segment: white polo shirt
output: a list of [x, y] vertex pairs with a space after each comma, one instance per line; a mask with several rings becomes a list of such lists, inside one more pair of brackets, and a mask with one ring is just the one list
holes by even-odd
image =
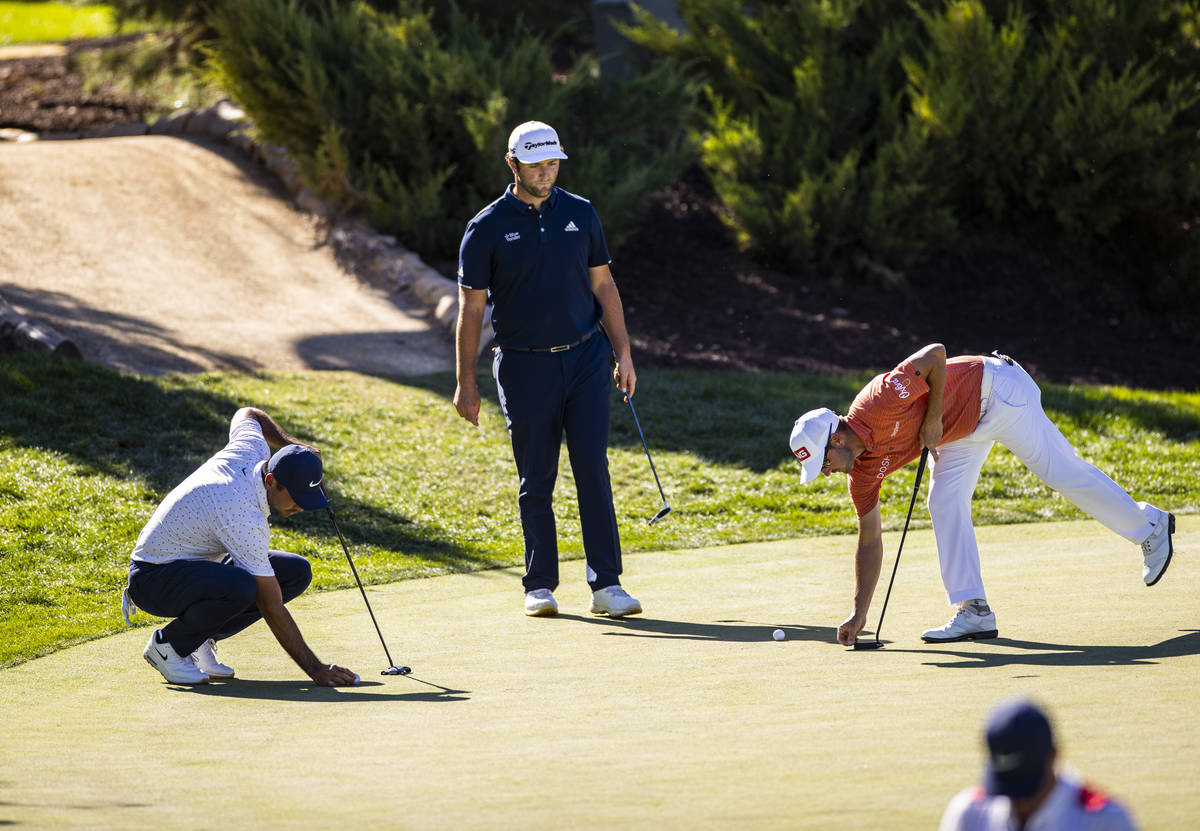
[[[1119, 802], [1071, 777], [1060, 775], [1058, 783], [1042, 805], [1033, 813], [1022, 831], [1137, 831], [1137, 826], [1129, 813]], [[950, 802], [939, 827], [940, 831], [1016, 831], [1019, 827], [1016, 819], [1012, 816], [1010, 799], [1002, 796], [987, 796], [980, 786], [962, 791]]]
[[228, 553], [237, 565], [255, 576], [274, 576], [269, 560], [269, 506], [261, 472], [270, 457], [270, 449], [256, 420], [246, 417], [231, 422], [228, 444], [170, 492], [156, 510], [139, 535], [131, 557], [135, 562], [164, 563], [180, 560], [222, 560]]

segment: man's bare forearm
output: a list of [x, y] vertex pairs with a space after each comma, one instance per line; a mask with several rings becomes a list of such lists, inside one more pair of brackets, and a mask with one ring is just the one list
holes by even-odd
[[278, 448], [293, 444], [304, 444], [289, 434], [263, 410], [253, 407], [246, 407], [239, 410], [238, 414], [253, 419], [258, 422], [262, 429], [264, 438], [270, 446]]
[[469, 384], [473, 386], [476, 382], [476, 370], [484, 312], [484, 307], [468, 301], [460, 289], [459, 311], [455, 333], [456, 355], [456, 380], [459, 385]]
[[287, 653], [309, 677], [315, 679], [324, 666], [307, 645], [296, 623], [285, 607], [281, 606], [276, 611], [261, 610], [264, 618], [277, 640]]

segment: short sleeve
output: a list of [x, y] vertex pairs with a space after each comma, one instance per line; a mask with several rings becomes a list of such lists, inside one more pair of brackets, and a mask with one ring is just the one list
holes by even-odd
[[491, 254], [490, 249], [480, 230], [480, 223], [473, 219], [467, 226], [460, 245], [458, 273], [458, 284], [466, 288], [480, 290], [488, 289], [491, 281]]
[[255, 460], [270, 459], [270, 448], [264, 437], [261, 426], [256, 419], [249, 417], [231, 420], [229, 435], [229, 443], [226, 449]]
[[906, 360], [883, 376], [883, 399], [904, 407], [906, 400], [915, 397], [920, 397], [928, 393], [929, 388], [927, 380], [910, 361]]
[[965, 789], [956, 795], [947, 806], [938, 827], [939, 831], [970, 831], [970, 824], [968, 820], [974, 806], [979, 805], [981, 797], [981, 790], [977, 787]]
[[882, 480], [867, 474], [858, 475], [852, 470], [848, 478], [848, 490], [858, 518], [862, 518], [878, 505], [881, 488]]
[[588, 268], [599, 267], [611, 263], [611, 257], [607, 246], [602, 224], [594, 206], [590, 206], [592, 215], [590, 226], [590, 235], [588, 257]]

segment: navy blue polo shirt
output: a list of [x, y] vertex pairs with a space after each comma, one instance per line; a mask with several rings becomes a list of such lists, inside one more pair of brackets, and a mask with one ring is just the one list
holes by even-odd
[[511, 184], [503, 196], [483, 209], [467, 225], [460, 248], [458, 283], [467, 288], [488, 290], [493, 309], [492, 322], [498, 345], [515, 349], [544, 348], [573, 343], [596, 329], [603, 312], [591, 287], [587, 269], [611, 262], [599, 216], [590, 201], [555, 186], [539, 210], [515, 197]]

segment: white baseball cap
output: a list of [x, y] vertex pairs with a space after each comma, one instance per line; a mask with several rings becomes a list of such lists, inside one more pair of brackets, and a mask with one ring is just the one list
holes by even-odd
[[795, 421], [790, 436], [790, 446], [793, 453], [802, 466], [801, 482], [805, 483], [816, 479], [820, 474], [830, 436], [839, 427], [840, 419], [833, 411], [827, 408], [819, 408], [806, 413]]
[[551, 159], [567, 159], [556, 131], [547, 124], [536, 121], [529, 121], [519, 125], [511, 132], [508, 143], [509, 155], [523, 163], [536, 163]]

